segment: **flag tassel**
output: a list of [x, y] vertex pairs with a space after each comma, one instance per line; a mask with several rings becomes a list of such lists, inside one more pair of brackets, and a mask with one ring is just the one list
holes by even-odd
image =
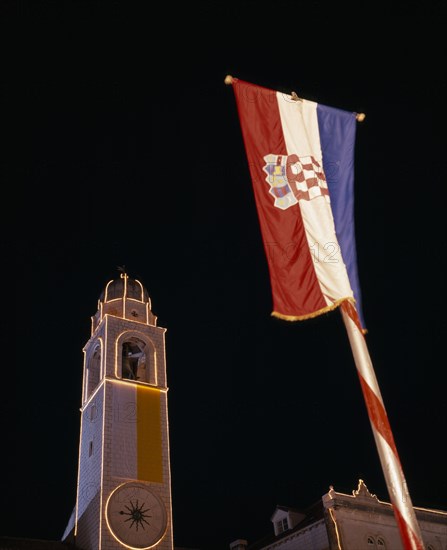
[[357, 369], [374, 437], [392, 505], [397, 522], [404, 550], [425, 550], [420, 530], [410, 496], [382, 398], [356, 310], [352, 303], [346, 301], [341, 304], [341, 311]]
[[[224, 82], [227, 85], [232, 85], [236, 79], [231, 75], [226, 75]], [[357, 122], [361, 122], [365, 120], [366, 114], [364, 113], [355, 113]], [[292, 91], [291, 96], [293, 100], [298, 101], [303, 100], [297, 96], [296, 92]]]

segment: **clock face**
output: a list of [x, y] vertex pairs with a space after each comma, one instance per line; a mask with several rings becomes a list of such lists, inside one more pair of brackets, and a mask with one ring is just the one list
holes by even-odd
[[143, 483], [132, 482], [122, 484], [114, 490], [108, 499], [106, 511], [108, 525], [113, 535], [122, 543], [132, 548], [139, 549], [144, 549], [152, 547], [161, 539], [165, 532], [167, 524], [166, 510], [162, 500]]

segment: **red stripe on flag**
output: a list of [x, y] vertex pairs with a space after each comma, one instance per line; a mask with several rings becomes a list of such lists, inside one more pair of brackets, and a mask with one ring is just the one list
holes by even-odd
[[315, 271], [312, 257], [307, 240], [299, 205], [295, 204], [289, 208], [282, 210], [274, 206], [274, 199], [269, 191], [270, 187], [266, 180], [264, 156], [269, 154], [280, 155], [288, 155], [285, 143], [277, 100], [275, 91], [247, 83], [238, 79], [233, 85], [246, 152], [248, 160], [260, 225], [269, 268], [274, 311], [286, 317], [305, 317], [327, 308]]

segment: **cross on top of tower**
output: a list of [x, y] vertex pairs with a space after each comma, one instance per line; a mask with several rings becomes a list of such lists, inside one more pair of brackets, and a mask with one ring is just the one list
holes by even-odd
[[126, 266], [124, 265], [120, 266], [117, 266], [117, 268], [121, 275], [120, 276], [121, 278], [128, 277], [126, 270]]

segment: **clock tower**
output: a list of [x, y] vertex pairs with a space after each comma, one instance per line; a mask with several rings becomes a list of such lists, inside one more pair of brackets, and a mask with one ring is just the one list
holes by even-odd
[[73, 532], [77, 546], [84, 550], [146, 549], [173, 550], [167, 394], [165, 346], [165, 329], [158, 326], [147, 291], [139, 281], [124, 273], [107, 284], [98, 301], [98, 310], [92, 318], [91, 336], [84, 348], [84, 362], [77, 494]]

